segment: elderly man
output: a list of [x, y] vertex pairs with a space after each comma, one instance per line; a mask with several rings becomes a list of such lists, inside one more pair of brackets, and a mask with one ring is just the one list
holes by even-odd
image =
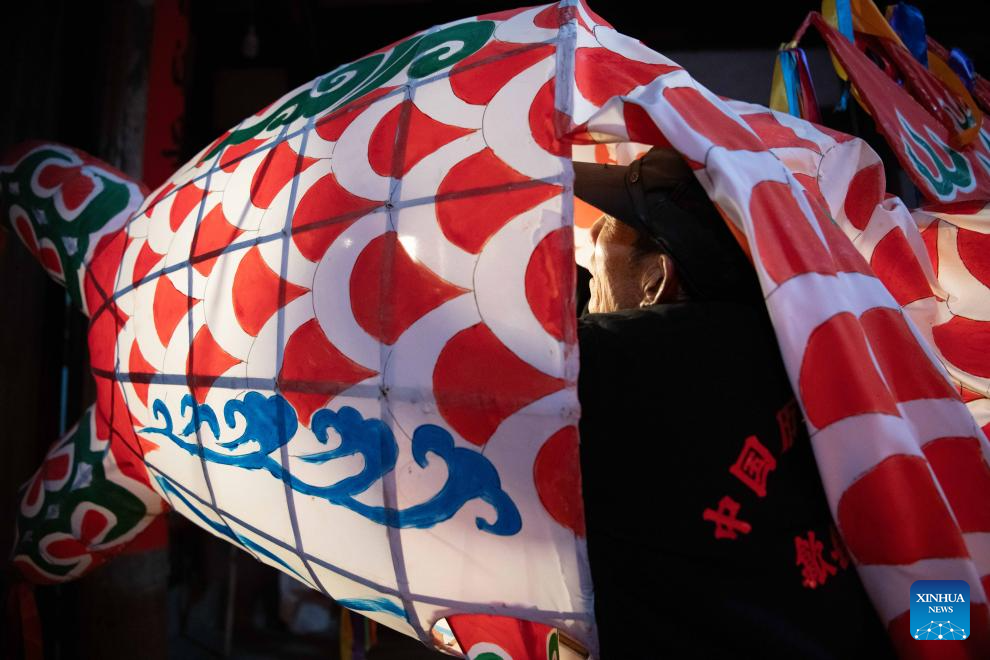
[[575, 194], [606, 213], [591, 230], [594, 244], [588, 311], [579, 322], [582, 468], [589, 545], [603, 658], [704, 657], [878, 658], [891, 655], [889, 643], [832, 523], [805, 427], [786, 376], [753, 267], [689, 169], [674, 151], [655, 149], [627, 168], [576, 163]]

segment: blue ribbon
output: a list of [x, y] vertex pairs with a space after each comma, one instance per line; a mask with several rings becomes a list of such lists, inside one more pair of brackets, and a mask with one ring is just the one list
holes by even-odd
[[798, 97], [799, 83], [796, 67], [796, 59], [793, 51], [789, 50], [779, 52], [781, 68], [781, 73], [787, 100], [789, 114], [797, 117], [801, 117], [799, 95]]
[[835, 0], [835, 5], [838, 27], [839, 32], [845, 36], [850, 42], [854, 42], [853, 21], [850, 0]]
[[959, 76], [969, 91], [972, 91], [975, 80], [976, 73], [974, 65], [971, 59], [959, 48], [953, 48], [950, 53], [948, 65]]
[[837, 103], [835, 107], [835, 112], [843, 112], [847, 109], [850, 95], [848, 83], [843, 83], [843, 90]]
[[924, 17], [919, 9], [904, 2], [894, 5], [890, 21], [891, 26], [901, 39], [916, 60], [928, 68], [928, 58], [926, 32]]
[[[835, 0], [835, 6], [838, 31], [851, 42], [855, 43], [851, 5], [850, 0]], [[848, 106], [849, 96], [849, 86], [846, 81], [843, 86], [844, 88], [835, 109], [838, 113], [846, 110]]]

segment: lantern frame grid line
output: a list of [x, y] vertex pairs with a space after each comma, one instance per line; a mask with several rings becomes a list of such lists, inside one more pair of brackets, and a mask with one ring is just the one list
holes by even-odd
[[[383, 594], [397, 597], [401, 595], [398, 589], [377, 583], [341, 568], [319, 557], [306, 553], [306, 559], [314, 564]], [[522, 618], [530, 618], [534, 616], [546, 616], [565, 620], [586, 621], [591, 619], [592, 614], [569, 611], [555, 611], [529, 608], [507, 609], [500, 605], [499, 610], [519, 613]], [[423, 595], [410, 592], [409, 597], [415, 602], [449, 608], [463, 612], [476, 607], [476, 603]], [[217, 509], [229, 520], [284, 550], [293, 551], [292, 547], [282, 540], [269, 534], [223, 509]], [[189, 497], [204, 505], [208, 505], [207, 501], [171, 477], [153, 464], [149, 463], [149, 467], [155, 472], [170, 481], [170, 483]]]
[[[206, 487], [210, 497], [210, 507], [217, 515], [232, 536], [236, 536], [226, 519], [217, 512], [218, 506], [216, 496], [203, 451], [204, 446], [201, 434], [201, 425], [195, 422], [193, 426], [197, 445], [199, 449], [198, 456], [202, 470]], [[187, 296], [186, 301], [186, 319], [188, 336], [190, 340], [189, 350], [187, 360], [190, 370], [194, 371], [195, 358], [194, 353], [195, 343], [192, 339], [194, 335], [194, 319], [191, 312], [195, 303], [193, 299]], [[194, 252], [199, 233], [199, 228], [204, 217], [207, 196], [205, 194], [198, 204], [197, 216], [190, 248], [190, 253]], [[188, 259], [185, 263], [188, 290], [192, 291], [193, 283], [193, 265]], [[205, 186], [209, 190], [210, 180], [216, 170], [211, 168], [207, 174]], [[257, 554], [243, 544], [239, 545], [248, 550], [256, 560], [261, 561]], [[119, 361], [119, 342], [115, 342], [115, 358]], [[195, 399], [195, 389], [186, 382], [190, 393]], [[118, 269], [118, 274], [124, 269]]]
[[[405, 159], [406, 151], [406, 140], [409, 130], [416, 86], [407, 84], [400, 88], [405, 94], [396, 128], [393, 144], [392, 164], [389, 179], [389, 192], [386, 207], [386, 229], [398, 234], [398, 215], [393, 200], [401, 196], [402, 178], [395, 176]], [[402, 543], [401, 529], [386, 525], [386, 533], [394, 575], [399, 592], [399, 597], [406, 614], [406, 620], [413, 628], [422, 643], [428, 646], [432, 644], [431, 634], [423, 627], [409, 594], [409, 580]], [[396, 474], [394, 470], [383, 475], [381, 481], [385, 506], [398, 511]], [[395, 242], [386, 242], [389, 258], [384, 258], [380, 279], [380, 291], [386, 291], [393, 283]], [[379, 345], [379, 374], [384, 374], [389, 355], [390, 347], [382, 341]], [[380, 420], [393, 419], [387, 398], [380, 394], [378, 398], [380, 409]], [[379, 305], [379, 324], [385, 327], [387, 313], [393, 311], [386, 305]], [[417, 55], [422, 43], [417, 46]]]
[[[276, 314], [277, 341], [275, 347], [275, 374], [279, 372], [282, 364], [285, 347], [285, 338], [286, 274], [288, 269], [289, 243], [292, 233], [292, 220], [296, 207], [299, 179], [302, 170], [307, 141], [312, 129], [313, 120], [311, 118], [302, 134], [300, 149], [297, 154], [283, 229], [279, 235], [283, 236], [279, 277], [278, 302]], [[302, 562], [317, 588], [325, 597], [332, 598], [318, 577], [305, 556], [295, 504], [293, 490], [289, 482], [283, 479], [283, 490], [292, 533], [295, 553]], [[285, 438], [285, 426], [279, 423], [276, 428], [279, 435], [279, 460], [284, 474], [289, 474], [288, 457], [288, 444], [289, 438]], [[200, 459], [206, 471], [206, 458], [201, 454]], [[276, 381], [275, 393], [280, 391]], [[189, 313], [190, 323], [193, 317]]]

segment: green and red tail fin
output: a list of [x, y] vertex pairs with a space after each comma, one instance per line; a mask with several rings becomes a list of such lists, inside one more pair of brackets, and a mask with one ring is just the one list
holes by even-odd
[[41, 466], [29, 481], [22, 486], [19, 496], [13, 561], [28, 581], [45, 584], [66, 582], [89, 572], [119, 554], [164, 546], [167, 536], [163, 514], [169, 507], [148, 482], [147, 470], [138, 457], [120, 443], [111, 441], [110, 425], [101, 421], [99, 411], [93, 405], [83, 415], [78, 424], [52, 445]]
[[83, 287], [87, 267], [102, 241], [108, 236], [121, 229], [148, 195], [147, 187], [109, 165], [79, 150], [55, 143], [34, 141], [20, 144], [0, 157], [0, 212], [30, 251], [35, 255], [52, 278], [66, 286], [68, 293], [82, 311], [88, 312]]

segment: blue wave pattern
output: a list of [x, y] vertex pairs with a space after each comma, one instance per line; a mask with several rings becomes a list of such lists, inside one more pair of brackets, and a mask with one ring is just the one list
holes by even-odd
[[336, 599], [336, 602], [342, 606], [355, 611], [377, 612], [388, 613], [408, 621], [408, 615], [403, 607], [389, 599], [382, 597], [380, 598], [365, 598], [343, 599]]
[[[451, 518], [470, 500], [481, 499], [497, 511], [494, 523], [477, 516], [475, 521], [479, 530], [501, 536], [511, 536], [521, 531], [522, 523], [518, 508], [502, 488], [497, 469], [483, 454], [472, 449], [456, 447], [450, 433], [441, 427], [430, 424], [421, 425], [413, 432], [411, 449], [416, 464], [425, 469], [434, 456], [445, 462], [448, 473], [447, 480], [438, 492], [428, 500], [405, 509], [368, 505], [354, 499], [395, 469], [399, 448], [391, 430], [382, 420], [375, 418], [364, 419], [359, 411], [345, 406], [336, 411], [321, 409], [312, 416], [311, 429], [321, 444], [328, 444], [331, 428], [340, 436], [340, 444], [334, 449], [296, 457], [310, 464], [324, 464], [338, 458], [361, 455], [365, 467], [358, 473], [326, 486], [316, 486], [303, 481], [286, 469], [272, 454], [291, 442], [300, 427], [293, 407], [279, 393], [268, 397], [258, 392], [248, 392], [242, 400], [229, 400], [223, 408], [223, 422], [231, 429], [237, 428], [239, 416], [245, 424], [242, 434], [234, 440], [220, 443], [220, 420], [210, 405], [196, 403], [190, 393], [181, 399], [179, 424], [186, 423], [177, 434], [171, 414], [163, 400], [157, 399], [152, 404], [153, 416], [162, 426], [142, 428], [142, 432], [161, 435], [192, 455], [210, 462], [253, 470], [264, 470], [299, 493], [321, 498], [332, 504], [342, 506], [376, 523], [397, 528], [429, 528]], [[195, 438], [197, 432], [210, 431], [224, 450], [234, 450], [253, 442], [258, 449], [245, 453], [225, 453], [202, 446]]]

